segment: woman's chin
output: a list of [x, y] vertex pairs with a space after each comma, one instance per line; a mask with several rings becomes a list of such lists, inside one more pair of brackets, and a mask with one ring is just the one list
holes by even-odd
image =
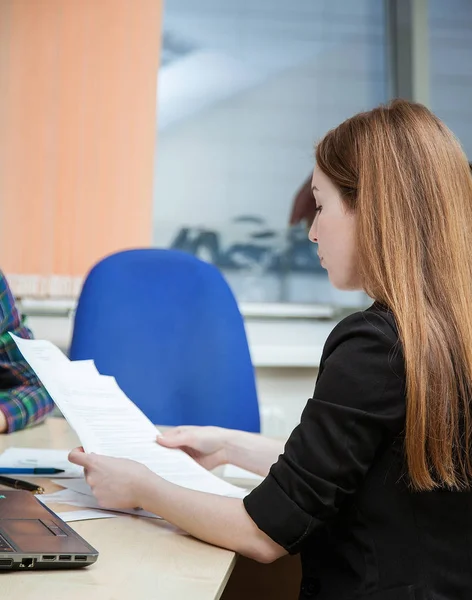
[[338, 290], [343, 291], [359, 291], [362, 287], [351, 281], [348, 281], [332, 275], [331, 276], [328, 270], [328, 277], [330, 282], [332, 286]]

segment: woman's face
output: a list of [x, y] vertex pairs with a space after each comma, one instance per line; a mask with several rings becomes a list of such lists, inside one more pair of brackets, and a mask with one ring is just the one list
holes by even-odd
[[335, 287], [341, 290], [356, 290], [362, 287], [357, 265], [357, 257], [355, 236], [356, 228], [356, 220], [355, 213], [348, 210], [342, 199], [340, 192], [330, 179], [316, 166], [313, 173], [312, 182], [312, 189], [316, 204], [316, 212], [314, 220], [309, 232], [309, 239], [313, 242], [318, 244], [318, 253], [322, 267], [326, 269], [331, 283]]

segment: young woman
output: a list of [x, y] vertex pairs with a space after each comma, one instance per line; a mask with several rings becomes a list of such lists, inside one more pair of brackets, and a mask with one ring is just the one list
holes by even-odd
[[472, 596], [472, 463], [471, 459], [472, 419], [470, 404], [472, 393], [472, 180], [465, 155], [450, 130], [424, 106], [396, 100], [390, 104], [353, 117], [329, 132], [317, 147], [312, 187], [317, 212], [309, 233], [333, 285], [341, 289], [363, 289], [375, 301], [369, 309], [349, 316], [337, 325], [326, 341], [315, 390], [285, 447], [261, 436], [216, 428], [178, 427], [157, 440], [164, 446], [182, 448], [209, 469], [227, 461], [267, 476], [243, 501], [195, 492], [171, 484], [134, 462], [72, 451], [69, 460], [86, 467], [87, 479], [101, 505], [119, 507], [140, 506], [159, 515], [199, 538], [267, 563], [287, 553], [300, 553], [303, 570], [300, 598], [378, 600], [470, 600]]

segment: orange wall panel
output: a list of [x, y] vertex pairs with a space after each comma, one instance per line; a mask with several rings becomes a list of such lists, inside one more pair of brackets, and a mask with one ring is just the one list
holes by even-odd
[[0, 0], [0, 267], [10, 276], [16, 292], [37, 295], [75, 295], [85, 273], [101, 257], [116, 250], [150, 244], [152, 223], [152, 195], [156, 125], [156, 98], [161, 34], [162, 0]]

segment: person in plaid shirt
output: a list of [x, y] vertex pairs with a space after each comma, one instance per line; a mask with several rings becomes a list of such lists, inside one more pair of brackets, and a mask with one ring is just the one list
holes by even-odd
[[9, 334], [9, 332], [23, 338], [32, 338], [32, 332], [23, 324], [15, 304], [13, 296], [3, 273], [0, 270], [0, 433], [10, 432], [27, 427], [44, 419], [53, 408], [53, 401], [32, 370], [23, 358]]

